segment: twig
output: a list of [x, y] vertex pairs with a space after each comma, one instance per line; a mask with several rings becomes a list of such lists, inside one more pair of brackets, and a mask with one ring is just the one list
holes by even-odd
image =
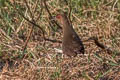
[[[22, 26], [24, 21], [26, 20], [24, 19], [23, 18], [20, 24], [15, 32], [17, 34], [20, 30]], [[26, 10], [24, 15], [28, 14], [27, 13], [27, 10]]]
[[109, 48], [98, 41], [98, 38], [93, 36], [94, 37], [91, 37], [86, 41], [93, 40], [96, 45], [102, 49], [107, 51], [109, 54], [113, 53], [113, 51]]
[[43, 8], [42, 0], [40, 3], [42, 4], [40, 4], [41, 10], [40, 8], [40, 13], [36, 19], [37, 22], [42, 14]]
[[44, 39], [46, 40], [54, 43], [58, 42], [56, 43], [62, 43], [62, 41], [57, 40], [53, 40], [46, 38]]
[[10, 40], [12, 40], [12, 38], [6, 34], [6, 32], [0, 28], [0, 33], [4, 35], [4, 36]]
[[40, 0], [36, 0], [34, 10], [33, 12], [35, 13], [37, 9], [39, 1]]
[[30, 15], [33, 21], [34, 21], [34, 17], [31, 11], [27, 1], [25, 0], [24, 1], [25, 3], [27, 8], [28, 8], [29, 13], [30, 11]]
[[44, 31], [39, 25], [25, 17], [22, 13], [18, 11], [19, 15], [20, 15], [27, 21], [33, 25], [39, 28], [42, 32], [44, 35]]
[[[34, 20], [34, 16], [33, 16], [31, 11], [28, 5], [26, 0], [25, 1], [25, 2], [27, 6], [27, 8], [28, 8], [32, 18], [32, 20], [30, 20], [23, 15], [22, 12], [21, 12], [18, 10], [12, 5], [17, 11], [20, 16], [21, 16], [27, 21], [33, 25], [31, 28], [31, 29], [26, 40], [23, 48], [23, 53], [25, 49], [29, 40], [32, 33], [33, 29], [34, 26], [38, 27], [42, 32], [43, 36], [43, 38], [46, 42], [46, 40], [54, 43], [56, 42], [59, 43], [63, 43], [61, 41], [55, 40], [47, 39], [45, 36], [44, 30], [37, 24], [36, 23], [36, 22], [39, 18], [41, 14], [40, 14], [36, 20]], [[44, 8], [41, 8], [41, 12], [43, 9]], [[15, 3], [15, 2], [14, 1], [14, 3]]]
[[[18, 14], [22, 17], [27, 21], [33, 25], [37, 27], [42, 31], [43, 37], [45, 37], [44, 34], [45, 34], [44, 31], [39, 25], [25, 17], [22, 13], [23, 12], [21, 12], [18, 10], [12, 5], [14, 9], [18, 12]], [[15, 0], [14, 3], [15, 5]]]
[[72, 11], [71, 0], [70, 0], [69, 11], [68, 19], [69, 18], [70, 20], [70, 16]]
[[[33, 31], [34, 26], [34, 24], [31, 28], [26, 40], [24, 45], [23, 48], [23, 54], [25, 50], [31, 36]], [[30, 15], [32, 19], [32, 22], [36, 23], [35, 22], [34, 17], [31, 11], [29, 6], [28, 5], [27, 1], [25, 0], [24, 1], [27, 7], [29, 12], [30, 12]]]
[[52, 19], [54, 20], [50, 20], [57, 25], [61, 30], [62, 28], [53, 18], [53, 17], [48, 8], [46, 2], [46, 0], [43, 0], [44, 5], [46, 10], [48, 13], [50, 17], [50, 19]]

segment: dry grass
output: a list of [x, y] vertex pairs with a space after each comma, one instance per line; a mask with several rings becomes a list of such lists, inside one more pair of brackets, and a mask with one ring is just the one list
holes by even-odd
[[[48, 7], [49, 5], [49, 9], [53, 16], [57, 14], [58, 10], [67, 11], [69, 12], [69, 8], [70, 4], [72, 6], [71, 19], [73, 24], [76, 31], [81, 37], [84, 43], [85, 47], [85, 55], [78, 55], [77, 57], [73, 58], [69, 58], [66, 56], [58, 52], [56, 52], [55, 48], [62, 50], [61, 49], [61, 44], [59, 43], [55, 43], [48, 41], [44, 41], [42, 34], [42, 32], [36, 27], [34, 28], [26, 49], [24, 53], [22, 51], [23, 45], [27, 37], [32, 26], [32, 24], [31, 24], [18, 14], [18, 11], [22, 12], [23, 16], [24, 15], [31, 20], [31, 14], [25, 4], [24, 0], [15, 0], [16, 4], [17, 5], [12, 6], [11, 4], [13, 4], [13, 0], [8, 1], [6, 0], [1, 0], [0, 5], [1, 6], [0, 13], [0, 79], [3, 80], [119, 80], [120, 78], [120, 22], [120, 16], [119, 12], [120, 6], [120, 1], [118, 0], [101, 0], [103, 1], [96, 0], [90, 1], [92, 0], [80, 0], [82, 1], [76, 0], [72, 0], [67, 3], [69, 4], [66, 4], [65, 0], [48, 0], [47, 3]], [[50, 22], [49, 15], [45, 9], [42, 0], [27, 0], [31, 11], [35, 19], [38, 18], [38, 19], [39, 20], [35, 22], [45, 31], [45, 36], [48, 38], [55, 40], [62, 40], [62, 32], [55, 24], [51, 23]], [[115, 53], [110, 54], [96, 46], [92, 41], [85, 42], [88, 38], [93, 36], [97, 36], [98, 37], [100, 42], [111, 48], [114, 52]], [[52, 25], [53, 29], [51, 27]]]

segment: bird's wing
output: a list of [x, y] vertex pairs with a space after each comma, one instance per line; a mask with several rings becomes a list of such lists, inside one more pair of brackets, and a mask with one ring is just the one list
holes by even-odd
[[78, 37], [80, 36], [75, 35], [77, 36], [73, 36], [72, 45], [73, 48], [74, 46], [74, 52], [79, 53], [83, 53], [84, 55], [84, 46], [80, 38]]

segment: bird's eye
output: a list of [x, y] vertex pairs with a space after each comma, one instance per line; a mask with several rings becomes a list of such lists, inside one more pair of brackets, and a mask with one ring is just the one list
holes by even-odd
[[61, 19], [61, 15], [57, 15], [56, 17], [57, 19]]

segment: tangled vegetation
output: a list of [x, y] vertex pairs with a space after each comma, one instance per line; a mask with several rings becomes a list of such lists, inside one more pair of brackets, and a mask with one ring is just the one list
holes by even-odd
[[[0, 0], [0, 79], [3, 80], [13, 80], [11, 79], [18, 80], [119, 80], [120, 78], [120, 0]], [[54, 16], [62, 11], [67, 12], [70, 18], [75, 30], [82, 38], [85, 48], [85, 55], [79, 55], [76, 57], [70, 58], [65, 55], [61, 54], [62, 31], [60, 26], [54, 19], [53, 21]], [[100, 48], [95, 45], [93, 40], [87, 41], [87, 39], [94, 36], [98, 38], [99, 42], [103, 44], [112, 50], [112, 53], [108, 53], [107, 51]]]

